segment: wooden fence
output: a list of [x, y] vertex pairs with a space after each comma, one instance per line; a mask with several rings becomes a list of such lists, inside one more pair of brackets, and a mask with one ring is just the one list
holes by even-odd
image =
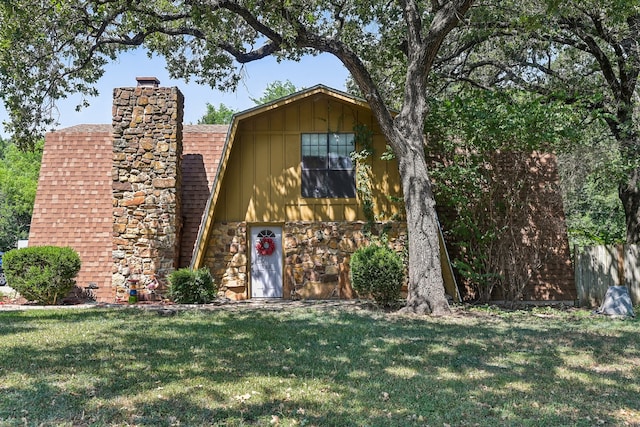
[[609, 286], [627, 286], [630, 292], [631, 298], [634, 305], [640, 305], [640, 245], [618, 245], [616, 246], [591, 246], [575, 249], [575, 277], [578, 300], [581, 307], [596, 307], [600, 305]]

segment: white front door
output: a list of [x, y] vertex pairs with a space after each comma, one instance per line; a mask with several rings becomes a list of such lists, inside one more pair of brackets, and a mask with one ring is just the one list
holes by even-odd
[[281, 298], [283, 295], [282, 254], [282, 227], [261, 226], [251, 228], [251, 245], [252, 249], [251, 258], [251, 298]]

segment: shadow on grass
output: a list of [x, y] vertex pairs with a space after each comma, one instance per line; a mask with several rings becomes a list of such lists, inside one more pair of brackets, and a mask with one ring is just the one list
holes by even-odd
[[612, 322], [592, 320], [538, 319], [532, 316], [470, 319], [418, 319], [367, 313], [306, 310], [279, 312], [187, 312], [167, 318], [140, 311], [96, 310], [89, 311], [0, 314], [0, 395], [0, 425], [63, 425], [125, 425], [387, 425], [567, 425], [621, 424], [640, 421], [637, 378], [640, 373], [640, 350], [637, 343], [638, 322]]

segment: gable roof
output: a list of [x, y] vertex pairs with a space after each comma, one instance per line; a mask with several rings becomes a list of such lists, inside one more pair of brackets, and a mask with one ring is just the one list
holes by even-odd
[[228, 131], [227, 136], [209, 199], [205, 208], [201, 226], [191, 259], [191, 268], [197, 268], [202, 266], [205, 253], [205, 248], [209, 233], [214, 221], [214, 211], [220, 192], [224, 175], [233, 147], [237, 130], [241, 121], [277, 108], [321, 94], [331, 97], [355, 106], [370, 109], [369, 104], [363, 99], [341, 91], [336, 90], [320, 84], [297, 92], [290, 95], [262, 105], [237, 113], [233, 116]]

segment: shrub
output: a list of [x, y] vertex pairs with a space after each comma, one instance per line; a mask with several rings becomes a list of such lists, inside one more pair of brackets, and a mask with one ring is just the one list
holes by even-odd
[[379, 305], [389, 306], [399, 299], [404, 275], [404, 271], [402, 258], [395, 252], [386, 246], [381, 246], [373, 244], [368, 246], [357, 249], [352, 256], [350, 262], [350, 272], [351, 282], [353, 287], [359, 295], [363, 296], [367, 295], [372, 297]]
[[65, 297], [75, 287], [75, 278], [80, 269], [81, 263], [78, 253], [70, 247], [42, 246], [11, 250], [3, 256], [3, 264], [8, 284], [17, 291], [27, 300], [34, 301], [45, 305], [56, 304], [61, 297]]
[[211, 302], [216, 296], [217, 292], [217, 288], [208, 268], [204, 267], [197, 270], [186, 268], [179, 269], [172, 272], [169, 277], [169, 284], [168, 293], [170, 298], [177, 303], [192, 303], [201, 304]]

